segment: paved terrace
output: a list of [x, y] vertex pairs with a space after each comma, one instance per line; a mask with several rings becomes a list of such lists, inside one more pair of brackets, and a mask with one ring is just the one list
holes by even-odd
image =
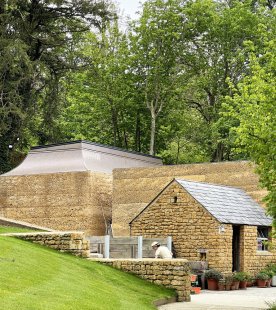
[[276, 302], [276, 287], [264, 288], [252, 287], [245, 290], [227, 291], [213, 291], [203, 290], [200, 294], [191, 296], [191, 303], [186, 303], [182, 302], [169, 304], [168, 305], [160, 306], [158, 310], [183, 310], [187, 309], [196, 310], [259, 310], [268, 309], [267, 301], [269, 303]]

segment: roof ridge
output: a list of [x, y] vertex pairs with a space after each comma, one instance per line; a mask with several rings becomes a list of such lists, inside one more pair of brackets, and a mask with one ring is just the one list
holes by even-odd
[[211, 183], [198, 181], [187, 180], [183, 179], [176, 178], [174, 179], [178, 182], [180, 181], [182, 182], [186, 182], [200, 184], [204, 184], [210, 186], [219, 187], [223, 187], [237, 190], [242, 191], [246, 193], [242, 188], [237, 187], [228, 185], [220, 184]]
[[79, 143], [84, 144], [95, 145], [93, 146], [103, 147], [109, 149], [117, 150], [118, 151], [132, 154], [137, 155], [143, 156], [156, 159], [161, 159], [160, 157], [147, 154], [140, 152], [129, 150], [115, 146], [103, 144], [86, 140], [74, 140], [76, 141], [71, 141], [56, 143], [46, 145], [42, 145], [36, 146], [31, 147], [31, 150], [36, 150], [48, 148], [57, 146], [66, 145], [70, 145]]

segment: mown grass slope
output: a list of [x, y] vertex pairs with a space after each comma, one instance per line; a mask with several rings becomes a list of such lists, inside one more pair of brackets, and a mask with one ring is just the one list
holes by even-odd
[[51, 249], [13, 238], [0, 236], [0, 310], [12, 310], [16, 309], [25, 310], [80, 310], [93, 309], [118, 310], [123, 309], [128, 310], [135, 309], [139, 310], [148, 309], [155, 309], [152, 302], [160, 298], [173, 296], [175, 293], [171, 290], [160, 287], [147, 282], [134, 276], [97, 263], [57, 252]]
[[25, 228], [16, 227], [10, 226], [1, 226], [0, 224], [0, 234], [7, 233], [16, 233], [33, 232], [38, 232], [38, 230], [31, 229]]

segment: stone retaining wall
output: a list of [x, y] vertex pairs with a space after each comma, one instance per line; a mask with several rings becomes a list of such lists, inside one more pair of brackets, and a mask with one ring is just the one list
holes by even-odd
[[14, 237], [24, 240], [29, 241], [43, 245], [63, 252], [68, 252], [76, 256], [89, 257], [90, 253], [89, 248], [89, 242], [85, 238], [84, 232], [78, 232], [72, 231], [74, 232], [50, 232], [28, 233], [20, 233], [4, 234], [2, 235]]
[[190, 268], [187, 260], [183, 259], [161, 260], [163, 259], [132, 259], [128, 260], [116, 259], [101, 259], [96, 261], [98, 261], [102, 263], [130, 273], [133, 273], [142, 278], [156, 284], [175, 289], [177, 293], [178, 297], [178, 301], [190, 301], [190, 290], [191, 286], [190, 277]]

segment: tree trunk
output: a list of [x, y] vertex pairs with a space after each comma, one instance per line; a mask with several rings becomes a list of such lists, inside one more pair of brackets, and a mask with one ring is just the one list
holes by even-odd
[[224, 146], [222, 142], [219, 142], [217, 145], [217, 146], [212, 155], [211, 162], [219, 162], [224, 160]]
[[151, 114], [151, 129], [150, 146], [150, 155], [155, 155], [155, 142], [156, 126], [156, 115], [153, 111]]
[[137, 152], [141, 152], [141, 127], [140, 114], [141, 113], [137, 112], [136, 118], [136, 122], [135, 139], [135, 149]]

